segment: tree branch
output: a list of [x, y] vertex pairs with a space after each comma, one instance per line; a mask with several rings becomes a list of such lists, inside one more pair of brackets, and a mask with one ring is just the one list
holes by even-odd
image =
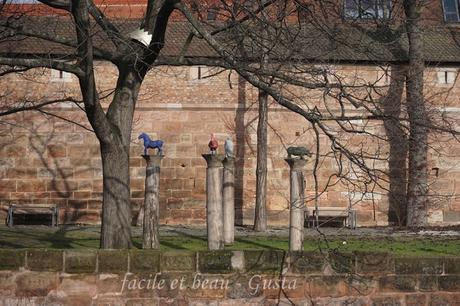
[[90, 34], [90, 26], [87, 3], [87, 0], [72, 0], [72, 14], [75, 19], [75, 25], [78, 44], [77, 53], [80, 59], [78, 65], [83, 72], [79, 76], [80, 87], [83, 98], [86, 113], [89, 121], [94, 130], [97, 137], [101, 143], [110, 143], [113, 137], [112, 130], [100, 103], [95, 83], [93, 59], [93, 52], [92, 40]]
[[38, 1], [51, 7], [64, 10], [70, 12], [71, 10], [72, 5], [71, 0], [38, 0]]
[[0, 65], [5, 65], [13, 67], [13, 66], [17, 66], [33, 68], [51, 68], [62, 71], [68, 72], [76, 75], [77, 76], [82, 76], [83, 71], [78, 68], [75, 64], [71, 64], [55, 59], [48, 58], [38, 59], [13, 58], [0, 57]]
[[0, 117], [9, 115], [25, 111], [37, 110], [43, 107], [54, 104], [64, 102], [72, 102], [77, 104], [82, 102], [71, 97], [67, 97], [67, 98], [52, 100], [43, 102], [36, 104], [35, 105], [33, 101], [25, 101], [22, 106], [18, 107], [11, 107], [13, 108], [3, 107], [7, 109], [3, 111], [0, 111]]

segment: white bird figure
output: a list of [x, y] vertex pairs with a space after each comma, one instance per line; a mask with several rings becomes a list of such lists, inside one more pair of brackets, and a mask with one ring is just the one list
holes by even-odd
[[233, 157], [234, 150], [233, 149], [234, 147], [233, 142], [230, 136], [225, 140], [224, 146], [225, 152], [226, 157], [228, 158]]

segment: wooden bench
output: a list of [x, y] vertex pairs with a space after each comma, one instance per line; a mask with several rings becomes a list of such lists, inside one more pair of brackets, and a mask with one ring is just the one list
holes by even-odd
[[[305, 219], [308, 227], [310, 227], [310, 223], [314, 227], [318, 227], [323, 224], [333, 221], [338, 221], [342, 223], [342, 225], [354, 229], [356, 228], [357, 218], [357, 214], [355, 209], [346, 208], [342, 207], [318, 207], [318, 209], [312, 208], [306, 208], [305, 213]], [[322, 223], [318, 222], [322, 219]]]
[[8, 210], [7, 223], [11, 228], [14, 224], [14, 215], [26, 215], [30, 214], [41, 215], [51, 215], [51, 226], [57, 226], [58, 214], [58, 207], [54, 204], [10, 204]]

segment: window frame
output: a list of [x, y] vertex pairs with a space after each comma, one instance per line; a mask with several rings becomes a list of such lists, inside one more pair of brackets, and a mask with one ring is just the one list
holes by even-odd
[[443, 16], [444, 22], [449, 24], [453, 24], [460, 23], [460, 1], [458, 0], [451, 0], [454, 1], [456, 8], [457, 20], [455, 21], [448, 21], [447, 19], [446, 12], [446, 8], [445, 1], [450, 1], [448, 0], [442, 0]]
[[[388, 20], [392, 18], [393, 4], [393, 0], [371, 0], [374, 4], [365, 10], [362, 6], [362, 0], [343, 0], [343, 12], [344, 19], [353, 20]], [[353, 3], [353, 9], [349, 9], [349, 1]], [[372, 13], [368, 12], [372, 10]]]

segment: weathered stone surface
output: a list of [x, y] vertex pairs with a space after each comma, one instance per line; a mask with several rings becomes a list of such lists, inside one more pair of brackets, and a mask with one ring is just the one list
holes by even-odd
[[372, 304], [370, 305], [375, 306], [400, 306], [404, 305], [403, 298], [403, 296], [378, 296], [376, 297], [371, 297]]
[[209, 275], [195, 274], [190, 285], [185, 291], [186, 296], [192, 298], [220, 299], [218, 300], [224, 299], [228, 280], [222, 276]]
[[14, 296], [15, 291], [16, 289], [16, 285], [13, 272], [7, 271], [0, 271], [0, 297], [13, 296]]
[[444, 258], [444, 273], [447, 274], [460, 274], [460, 258], [456, 257], [457, 258], [451, 257], [447, 258]]
[[[311, 306], [315, 305], [316, 306], [331, 305], [330, 301], [326, 304], [322, 304], [318, 303], [312, 304], [310, 300], [308, 299], [301, 299], [281, 298], [276, 298], [274, 299], [266, 299], [258, 305], [269, 306], [291, 306], [295, 305], [306, 306]], [[253, 304], [248, 304], [251, 305]]]
[[97, 294], [97, 288], [96, 284], [97, 280], [97, 275], [87, 275], [81, 274], [79, 275], [74, 275], [63, 277], [61, 277], [60, 283], [57, 289], [69, 297], [74, 297], [83, 298], [91, 300], [91, 298]]
[[192, 252], [176, 251], [169, 251], [161, 253], [161, 266], [160, 264], [161, 271], [196, 271], [196, 253]]
[[390, 273], [394, 272], [394, 261], [392, 255], [388, 253], [380, 253], [372, 252], [374, 253], [360, 252], [355, 252], [356, 259], [357, 265], [357, 273], [379, 273], [383, 272]]
[[9, 249], [0, 249], [0, 270], [18, 270], [19, 267], [23, 267], [25, 264], [25, 251], [23, 250]]
[[204, 252], [200, 252], [198, 255], [199, 261], [199, 271], [203, 273], [217, 274], [222, 273], [228, 273], [232, 272], [232, 266], [231, 259], [234, 254], [230, 251], [208, 251]]
[[193, 282], [194, 274], [190, 273], [177, 272], [173, 273], [165, 273], [161, 272], [161, 279], [164, 280], [164, 286], [156, 290], [159, 297], [164, 298], [169, 298], [180, 297], [184, 293], [186, 289], [191, 287]]
[[446, 275], [444, 276], [439, 276], [439, 289], [442, 291], [447, 291], [460, 292], [460, 275]]
[[354, 272], [354, 255], [349, 253], [331, 252], [330, 252], [327, 259], [332, 269], [337, 273], [350, 273]]
[[260, 284], [263, 290], [263, 294], [267, 299], [286, 298], [305, 298], [305, 280], [301, 277], [263, 277]]
[[52, 290], [56, 289], [59, 282], [58, 273], [52, 272], [26, 272], [16, 275], [16, 290], [15, 295], [19, 297], [23, 297], [46, 296]]
[[174, 298], [160, 298], [159, 301], [159, 306], [187, 306], [189, 305], [187, 301], [183, 298], [176, 297]]
[[96, 252], [88, 250], [82, 251], [67, 250], [64, 255], [65, 257], [65, 264], [64, 271], [67, 273], [94, 273], [96, 270]]
[[[171, 305], [171, 304], [164, 304], [160, 303], [158, 299], [152, 298], [140, 298], [138, 299], [131, 299], [127, 300], [125, 306], [156, 306]], [[176, 305], [177, 304], [173, 304], [172, 305]]]
[[282, 272], [287, 266], [286, 254], [284, 251], [272, 250], [265, 250], [261, 251], [244, 251], [245, 261], [245, 267], [246, 271], [253, 273], [260, 272]]
[[347, 280], [348, 281], [349, 289], [349, 294], [358, 296], [363, 295], [369, 295], [375, 293], [378, 289], [379, 288], [378, 284], [378, 280], [373, 276], [363, 276], [356, 274], [352, 274], [354, 275], [349, 276]]
[[160, 271], [160, 257], [161, 253], [159, 251], [149, 250], [132, 250], [129, 252], [130, 260], [130, 272], [156, 272]]
[[433, 275], [420, 275], [419, 277], [418, 286], [418, 290], [421, 291], [430, 291], [432, 292], [437, 290], [438, 288], [438, 277]]
[[[264, 305], [261, 303], [263, 303], [262, 299], [237, 299], [233, 300], [227, 300], [221, 301], [219, 302], [219, 306], [257, 306]], [[303, 305], [297, 303], [294, 305]], [[281, 303], [277, 304], [280, 305], [284, 305]]]
[[305, 274], [317, 273], [321, 273], [326, 259], [324, 255], [314, 252], [292, 252], [288, 254], [290, 266], [290, 272], [294, 273]]
[[307, 280], [305, 284], [305, 296], [310, 297], [338, 297], [345, 296], [349, 295], [349, 286], [348, 282], [346, 278], [341, 276], [315, 276]]
[[423, 294], [411, 294], [406, 296], [405, 298], [406, 306], [417, 306], [426, 305], [427, 299], [428, 301], [427, 295]]
[[390, 276], [382, 277], [379, 280], [379, 286], [382, 291], [388, 291], [393, 292], [398, 291], [409, 292], [416, 291], [417, 287], [417, 277], [410, 275], [398, 275], [394, 276]]
[[[102, 295], [114, 293], [113, 294], [125, 293], [128, 292], [127, 288], [123, 288], [123, 281], [125, 277], [125, 274], [99, 274], [97, 275], [96, 284], [98, 294], [102, 294]], [[128, 276], [127, 279], [129, 279]], [[127, 286], [127, 284], [124, 285]]]
[[458, 211], [444, 211], [444, 216], [443, 221], [446, 222], [459, 222], [460, 220], [460, 212]]
[[418, 259], [410, 258], [395, 258], [395, 270], [396, 274], [442, 274], [443, 270], [443, 264], [441, 259], [437, 258], [416, 258]]
[[37, 249], [27, 250], [27, 266], [30, 270], [37, 271], [63, 271], [63, 251], [57, 250]]
[[232, 299], [237, 299], [252, 298], [257, 297], [262, 295], [263, 291], [261, 281], [261, 277], [258, 275], [252, 275], [244, 274], [242, 275], [238, 275], [230, 280], [229, 284], [229, 288], [226, 293], [227, 298]]
[[128, 251], [124, 250], [98, 250], [98, 272], [102, 272], [104, 273], [109, 272], [113, 273], [128, 272]]
[[434, 293], [430, 295], [428, 305], [431, 306], [457, 306], [460, 299], [460, 294], [442, 293]]

